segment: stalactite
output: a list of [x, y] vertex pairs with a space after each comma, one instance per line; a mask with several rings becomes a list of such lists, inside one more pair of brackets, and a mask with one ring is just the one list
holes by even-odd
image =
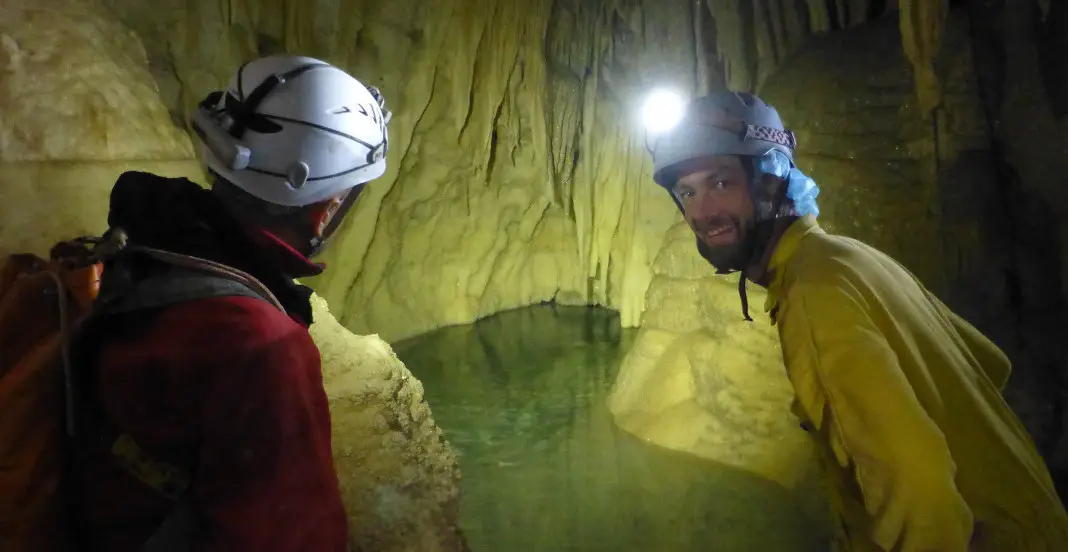
[[705, 18], [707, 17], [705, 7], [699, 2], [691, 2], [690, 5], [692, 12], [696, 75], [696, 95], [701, 96], [706, 94], [710, 91], [711, 83], [707, 53], [705, 49], [706, 39], [704, 35], [704, 30]]
[[723, 64], [727, 86], [734, 90], [751, 90], [754, 76], [749, 73], [750, 61], [747, 54], [749, 37], [741, 11], [740, 0], [706, 0], [710, 12], [717, 21], [717, 51]]
[[833, 14], [840, 26], [846, 26], [848, 23], [849, 13], [849, 0], [834, 0], [835, 10], [836, 14]]
[[921, 110], [925, 115], [930, 113], [941, 104], [941, 88], [934, 66], [934, 59], [940, 49], [943, 30], [948, 11], [948, 0], [900, 0], [900, 26], [903, 49], [913, 68], [917, 96]]
[[781, 4], [781, 8], [780, 12], [784, 22], [785, 32], [789, 36], [787, 54], [791, 53], [803, 44], [809, 35], [809, 28], [806, 23], [804, 13], [804, 7], [801, 2], [794, 0], [779, 0]]
[[777, 58], [776, 39], [774, 28], [768, 16], [767, 0], [752, 0], [754, 16], [753, 20], [754, 34], [756, 41], [756, 51], [760, 69], [760, 76], [766, 73], [765, 64], [773, 65]]
[[809, 15], [809, 20], [810, 30], [815, 33], [819, 33], [826, 32], [831, 30], [831, 23], [830, 14], [827, 10], [825, 0], [807, 0]]
[[791, 37], [788, 32], [783, 17], [783, 13], [782, 0], [765, 0], [767, 3], [767, 11], [771, 33], [775, 47], [775, 57], [777, 63], [785, 58], [790, 49]]
[[[737, 90], [753, 90], [811, 35], [830, 31], [834, 20], [845, 27], [867, 23], [872, 0], [835, 0], [829, 3], [824, 0], [746, 0], [753, 17], [747, 17], [740, 0], [706, 0], [709, 11], [717, 24], [716, 50], [723, 65], [727, 87]], [[928, 114], [941, 103], [941, 88], [933, 63], [941, 45], [942, 32], [948, 12], [948, 0], [899, 0], [900, 29], [904, 51], [914, 71], [917, 96], [922, 112]], [[1049, 6], [1048, 1], [1039, 0], [1045, 12]], [[803, 10], [806, 5], [808, 12], [806, 29]]]
[[867, 20], [871, 2], [871, 0], [851, 0], [850, 5], [848, 26], [857, 25], [865, 23]]

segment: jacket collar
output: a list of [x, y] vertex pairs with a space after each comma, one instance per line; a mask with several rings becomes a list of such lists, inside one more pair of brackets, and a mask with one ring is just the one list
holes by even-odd
[[768, 269], [772, 277], [767, 289], [767, 296], [764, 307], [765, 311], [770, 314], [772, 324], [775, 324], [781, 296], [785, 272], [796, 253], [804, 237], [810, 234], [825, 234], [824, 230], [820, 227], [815, 217], [811, 215], [807, 215], [798, 219], [790, 225], [780, 238], [769, 262]]
[[132, 243], [214, 261], [246, 272], [258, 279], [272, 291], [292, 318], [307, 326], [313, 322], [310, 301], [311, 289], [296, 283], [293, 279], [319, 274], [322, 268], [269, 232], [241, 223], [212, 192], [184, 178], [167, 178], [146, 172], [130, 171], [121, 174], [111, 192], [108, 217], [108, 227], [125, 229]]
[[253, 242], [257, 247], [261, 255], [268, 259], [284, 273], [293, 278], [304, 278], [319, 275], [324, 271], [326, 265], [313, 262], [301, 253], [272, 233], [262, 228], [246, 227], [246, 231]]

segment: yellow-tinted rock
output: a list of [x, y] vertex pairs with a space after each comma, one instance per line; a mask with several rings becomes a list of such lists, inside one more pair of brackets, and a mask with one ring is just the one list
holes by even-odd
[[466, 550], [464, 540], [457, 527], [460, 472], [453, 452], [433, 420], [419, 381], [415, 379], [386, 343], [376, 336], [357, 336], [338, 324], [322, 298], [313, 295], [314, 323], [310, 331], [322, 354], [324, 383], [330, 401], [334, 454], [344, 501], [350, 521], [350, 537], [355, 550], [410, 552], [448, 552]]
[[697, 306], [693, 311], [662, 310], [651, 300], [647, 317], [654, 316], [667, 330], [644, 324], [621, 368], [608, 405], [620, 427], [647, 441], [747, 470], [792, 488], [809, 476], [812, 465], [810, 443], [789, 410], [794, 392], [783, 371], [777, 336], [765, 323], [745, 323], [738, 309], [734, 320], [725, 317], [722, 311], [709, 305], [717, 303], [738, 305], [737, 291], [713, 278], [708, 281], [678, 280], [654, 281], [649, 290], [652, 296], [663, 290]]
[[64, 0], [6, 0], [0, 7], [0, 215], [0, 255], [22, 250], [43, 254], [55, 241], [102, 231], [106, 225], [108, 193], [116, 177], [127, 169], [151, 170], [168, 176], [196, 174], [191, 143], [184, 131], [175, 127], [148, 71], [146, 56], [136, 36], [93, 3]]
[[92, 162], [42, 161], [2, 163], [0, 170], [0, 256], [16, 252], [33, 252], [42, 256], [58, 241], [86, 235], [100, 235], [107, 227], [108, 194], [115, 179], [123, 172], [129, 170], [147, 171], [166, 176], [188, 176], [198, 169], [192, 160], [167, 162], [128, 160], [130, 161]]
[[0, 10], [0, 104], [3, 116], [0, 120], [0, 162], [25, 161], [93, 161], [138, 160], [168, 161], [193, 157], [188, 135], [174, 126], [147, 69], [147, 58], [136, 35], [110, 17], [94, 3], [60, 0], [6, 0]]
[[744, 469], [793, 488], [810, 475], [812, 453], [808, 440], [789, 410], [794, 393], [783, 369], [778, 337], [763, 311], [765, 291], [749, 284], [747, 292], [753, 324], [743, 321], [737, 283], [739, 275], [716, 276], [712, 267], [697, 253], [694, 233], [681, 219], [668, 232], [652, 270], [656, 274], [648, 288], [640, 333], [621, 367], [608, 405], [621, 427], [647, 441]]
[[375, 332], [391, 342], [448, 324], [464, 323], [498, 311], [554, 299], [562, 303], [601, 304], [621, 310], [624, 325], [636, 326], [640, 318], [652, 262], [675, 207], [650, 181], [648, 157], [635, 126], [641, 100], [650, 79], [692, 87], [693, 48], [689, 36], [674, 31], [687, 24], [686, 0], [666, 0], [660, 10], [637, 4], [606, 10], [559, 2], [510, 0], [399, 0], [385, 4], [363, 0], [314, 0], [298, 8], [274, 1], [162, 0], [151, 5], [135, 0], [102, 0], [140, 36], [169, 109], [179, 119], [210, 89], [221, 85], [238, 64], [259, 54], [289, 51], [321, 57], [382, 88], [393, 113], [387, 175], [370, 184], [323, 259], [332, 269], [308, 282], [329, 301], [342, 324], [358, 333]]

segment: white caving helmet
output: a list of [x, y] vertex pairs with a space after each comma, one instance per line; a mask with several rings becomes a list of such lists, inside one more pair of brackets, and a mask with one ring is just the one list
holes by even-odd
[[339, 68], [313, 58], [280, 54], [247, 62], [235, 73], [226, 90], [210, 93], [195, 111], [191, 121], [209, 170], [259, 200], [284, 208], [306, 206], [358, 187], [385, 174], [388, 138], [387, 125], [391, 116], [378, 89], [366, 86]]

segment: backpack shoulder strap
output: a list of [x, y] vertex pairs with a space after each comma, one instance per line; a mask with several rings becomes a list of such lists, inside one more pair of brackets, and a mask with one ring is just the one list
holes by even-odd
[[262, 294], [243, 283], [222, 275], [184, 268], [171, 268], [136, 283], [131, 288], [103, 293], [93, 308], [93, 315], [118, 314], [160, 308], [199, 299], [235, 296], [249, 297], [267, 301]]
[[117, 263], [125, 262], [129, 255], [143, 255], [158, 263], [162, 267], [143, 280], [105, 287], [93, 309], [93, 315], [106, 314], [116, 314], [163, 307], [197, 299], [230, 296], [242, 296], [256, 298], [269, 302], [284, 313], [285, 309], [267, 287], [252, 276], [240, 270], [204, 259], [146, 248], [130, 247], [115, 258]]

